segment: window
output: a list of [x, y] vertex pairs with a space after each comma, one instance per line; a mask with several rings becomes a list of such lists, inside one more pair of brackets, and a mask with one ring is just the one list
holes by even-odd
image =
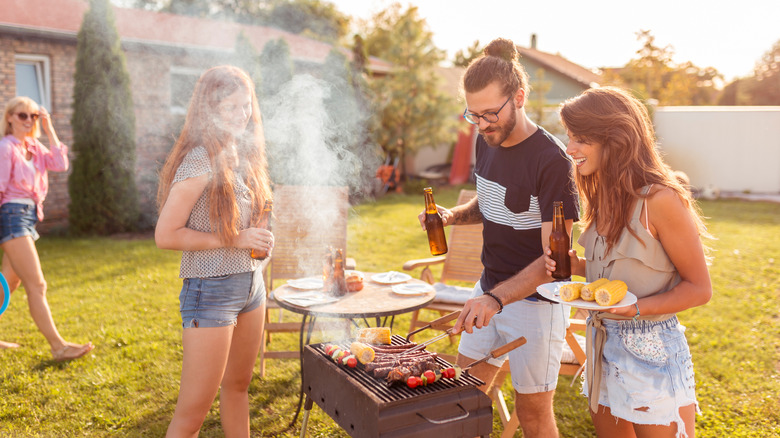
[[185, 114], [196, 83], [202, 72], [201, 70], [181, 67], [172, 67], [170, 73], [171, 101], [171, 113], [181, 115]]
[[48, 56], [34, 55], [15, 55], [15, 62], [16, 86], [16, 95], [29, 97], [47, 109], [51, 110], [50, 62]]

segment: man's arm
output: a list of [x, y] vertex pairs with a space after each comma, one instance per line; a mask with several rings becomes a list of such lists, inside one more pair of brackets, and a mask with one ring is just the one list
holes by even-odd
[[451, 213], [445, 217], [443, 213], [444, 225], [463, 225], [478, 224], [482, 222], [483, 217], [479, 208], [478, 196], [476, 196], [466, 203], [455, 207], [448, 211]]
[[[551, 277], [545, 266], [545, 256], [542, 255], [512, 277], [500, 283], [490, 292], [498, 298], [504, 306], [526, 298], [536, 292], [537, 286], [551, 281]], [[481, 328], [488, 325], [491, 319], [500, 309], [498, 301], [489, 295], [483, 295], [471, 299], [466, 302], [460, 316], [456, 322], [453, 331], [453, 335], [465, 330], [470, 334], [474, 328]], [[549, 236], [552, 227], [550, 222], [543, 222], [542, 230], [543, 247], [546, 251], [549, 245]], [[566, 227], [570, 235], [573, 224], [573, 220], [566, 220]]]

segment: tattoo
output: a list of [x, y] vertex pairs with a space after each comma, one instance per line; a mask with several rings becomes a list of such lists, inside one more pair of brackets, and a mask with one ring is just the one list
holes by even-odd
[[454, 222], [453, 225], [465, 225], [482, 223], [483, 217], [479, 209], [479, 205], [476, 197], [459, 208], [452, 210]]

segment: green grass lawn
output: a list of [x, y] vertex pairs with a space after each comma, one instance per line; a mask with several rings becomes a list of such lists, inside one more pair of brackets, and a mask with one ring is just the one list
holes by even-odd
[[[8, 311], [0, 318], [0, 339], [22, 344], [18, 350], [0, 350], [0, 436], [19, 437], [162, 437], [175, 407], [181, 362], [180, 321], [178, 310], [178, 252], [157, 250], [151, 238], [135, 239], [98, 238], [76, 239], [44, 236], [38, 246], [49, 287], [48, 297], [57, 326], [65, 338], [78, 342], [92, 341], [97, 347], [88, 358], [62, 364], [53, 362], [47, 344], [30, 319], [23, 290], [14, 294]], [[780, 437], [780, 236], [780, 204], [732, 201], [702, 202], [710, 231], [718, 238], [710, 243], [715, 250], [711, 272], [715, 294], [708, 305], [680, 313], [694, 357], [698, 393], [702, 412], [697, 419], [697, 437]], [[363, 271], [399, 270], [405, 260], [430, 256], [425, 235], [415, 218], [423, 206], [422, 193], [410, 195], [391, 194], [375, 202], [355, 206], [350, 218], [348, 253]], [[297, 437], [301, 420], [293, 429], [287, 428], [298, 401], [299, 367], [296, 360], [270, 360], [266, 378], [255, 378], [250, 389], [253, 436]], [[564, 375], [560, 378], [554, 406], [563, 437], [588, 437], [594, 435], [585, 400], [579, 394], [579, 383]], [[345, 437], [345, 433], [315, 405], [309, 420], [308, 437]], [[217, 399], [202, 428], [202, 437], [221, 437]], [[436, 201], [445, 206], [454, 206], [459, 188], [435, 189]], [[271, 349], [295, 348], [297, 335], [275, 337]], [[395, 332], [406, 333], [408, 317], [396, 318]], [[436, 344], [435, 350], [452, 353], [456, 348], [445, 340]], [[496, 419], [493, 437], [500, 435], [500, 422]]]

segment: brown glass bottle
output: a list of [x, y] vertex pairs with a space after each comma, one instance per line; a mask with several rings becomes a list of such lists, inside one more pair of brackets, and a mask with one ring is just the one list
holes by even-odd
[[342, 249], [335, 249], [335, 254], [333, 258], [333, 270], [332, 281], [330, 290], [330, 294], [334, 296], [343, 296], [348, 292], [344, 266], [344, 258]]
[[551, 253], [551, 257], [556, 263], [556, 268], [552, 275], [553, 279], [558, 281], [571, 280], [571, 261], [569, 256], [570, 242], [570, 238], [567, 232], [565, 225], [562, 201], [554, 201], [554, 212], [552, 230], [549, 238]]
[[[256, 227], [270, 230], [271, 224], [271, 220], [273, 204], [271, 200], [266, 200], [264, 206], [263, 211], [261, 215], [260, 220]], [[250, 255], [253, 259], [264, 260], [268, 255], [268, 250], [266, 249], [261, 250], [255, 249], [251, 249]]]
[[432, 255], [439, 255], [447, 253], [448, 249], [445, 235], [443, 222], [441, 216], [438, 211], [434, 200], [431, 187], [424, 188], [425, 204], [425, 219], [424, 221], [427, 232], [430, 248]]

